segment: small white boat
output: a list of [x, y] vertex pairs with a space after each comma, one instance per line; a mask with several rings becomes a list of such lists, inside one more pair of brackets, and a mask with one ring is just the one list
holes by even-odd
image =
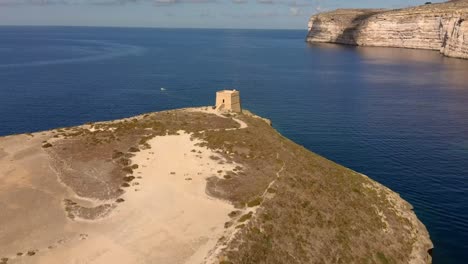
[[163, 88], [160, 88], [161, 91], [165, 91], [167, 89]]

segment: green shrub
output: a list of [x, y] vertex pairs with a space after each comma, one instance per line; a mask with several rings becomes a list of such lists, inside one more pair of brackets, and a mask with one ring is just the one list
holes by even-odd
[[127, 167], [122, 168], [122, 172], [123, 171], [130, 174], [133, 173], [133, 169], [132, 168], [127, 166]]
[[239, 215], [240, 215], [241, 211], [237, 210], [231, 212], [227, 215], [230, 217], [235, 217]]
[[385, 264], [390, 264], [390, 262], [382, 252], [378, 252], [376, 253], [377, 259], [378, 259], [380, 263]]
[[135, 147], [130, 147], [128, 151], [131, 152], [138, 152], [141, 150], [139, 148]]
[[112, 159], [116, 159], [121, 157], [125, 154], [122, 152], [118, 151], [114, 151], [114, 153], [112, 155]]
[[127, 177], [123, 177], [123, 180], [127, 182], [130, 182], [134, 180], [136, 178], [133, 176], [125, 176]]
[[261, 197], [258, 197], [248, 202], [247, 205], [249, 207], [254, 207], [260, 205], [262, 202], [263, 201]]
[[238, 222], [242, 222], [241, 223], [246, 221], [250, 219], [252, 217], [253, 213], [251, 212], [249, 212], [249, 213], [242, 216], [238, 221]]

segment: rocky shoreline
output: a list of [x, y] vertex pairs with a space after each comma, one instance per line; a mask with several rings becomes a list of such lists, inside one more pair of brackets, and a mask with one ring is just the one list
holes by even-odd
[[309, 21], [306, 41], [313, 43], [334, 43], [350, 45], [407, 48], [434, 50], [439, 50], [444, 56], [468, 59], [468, 0], [459, 0], [438, 4], [429, 4], [408, 8], [391, 10], [381, 9], [341, 9], [312, 16]]

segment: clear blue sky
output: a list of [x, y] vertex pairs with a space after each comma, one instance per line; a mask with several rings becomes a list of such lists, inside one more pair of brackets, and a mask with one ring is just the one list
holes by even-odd
[[306, 29], [308, 17], [316, 12], [330, 10], [338, 8], [375, 7], [395, 8], [421, 4], [426, 1], [412, 0], [0, 0], [0, 25], [62, 25], [95, 26], [163, 27], [198, 28], [289, 28]]

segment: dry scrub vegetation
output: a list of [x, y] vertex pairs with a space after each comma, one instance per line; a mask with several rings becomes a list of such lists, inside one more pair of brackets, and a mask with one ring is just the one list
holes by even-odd
[[[317, 155], [283, 137], [262, 120], [250, 116], [237, 116], [249, 125], [247, 129], [218, 132], [212, 131], [196, 134], [209, 148], [221, 150], [227, 160], [242, 164], [244, 168], [228, 178], [210, 178], [207, 189], [211, 195], [231, 201], [239, 208], [262, 205], [255, 215], [249, 214], [242, 216], [239, 220], [241, 230], [227, 246], [221, 257], [223, 263], [395, 263], [407, 263], [412, 249], [413, 240], [409, 230], [413, 228], [407, 219], [399, 216], [399, 212], [387, 201], [386, 194], [377, 188], [367, 187], [373, 185], [369, 179], [355, 172]], [[276, 182], [268, 190], [264, 200], [260, 198], [284, 163], [284, 168]]]
[[[103, 200], [116, 199], [136, 180], [132, 172], [139, 164], [131, 164], [130, 158], [141, 149], [150, 147], [146, 142], [154, 136], [170, 134], [183, 130], [202, 140], [202, 144], [218, 152], [229, 163], [243, 164], [225, 175], [219, 174], [208, 179], [207, 194], [232, 202], [238, 209], [259, 208], [253, 213], [243, 214], [237, 210], [229, 214], [233, 221], [226, 223], [226, 229], [232, 225], [239, 231], [219, 255], [223, 263], [407, 263], [414, 243], [409, 230], [415, 229], [408, 220], [400, 215], [389, 202], [383, 190], [365, 186], [373, 186], [372, 181], [361, 175], [315, 154], [283, 137], [264, 121], [249, 115], [239, 115], [235, 117], [247, 123], [249, 128], [233, 130], [223, 130], [240, 126], [229, 117], [223, 118], [212, 114], [176, 110], [149, 114], [130, 119], [92, 124], [80, 127], [59, 130], [58, 135], [46, 150], [54, 158], [54, 166], [59, 173], [61, 180], [81, 196]], [[66, 200], [65, 204], [70, 215], [82, 215], [86, 218], [92, 218], [94, 213], [99, 215], [113, 206], [108, 204], [95, 209], [89, 208], [84, 209], [71, 200]], [[160, 155], [164, 155], [164, 150], [155, 150]]]

